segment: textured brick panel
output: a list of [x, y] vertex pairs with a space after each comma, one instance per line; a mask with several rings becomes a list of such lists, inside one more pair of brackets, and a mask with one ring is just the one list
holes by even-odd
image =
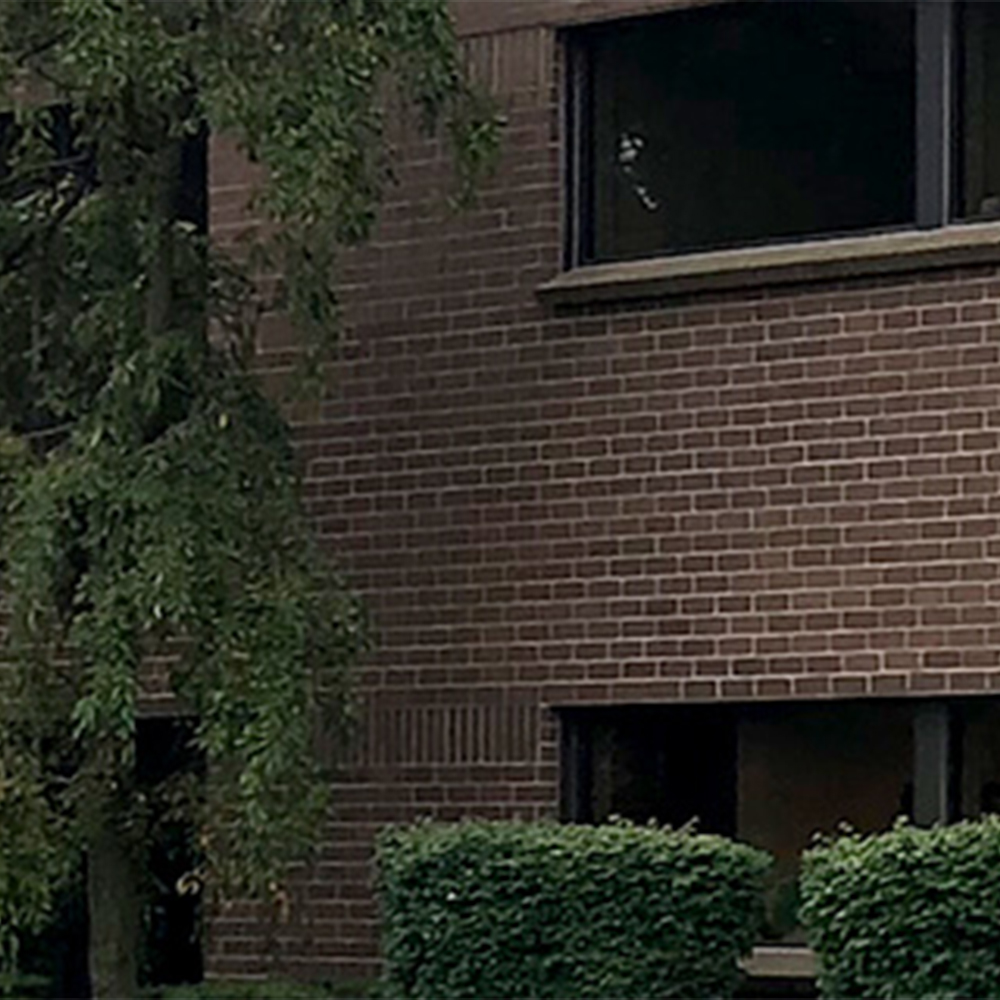
[[375, 706], [369, 711], [366, 727], [360, 743], [358, 764], [367, 766], [440, 764], [457, 765], [497, 763], [534, 762], [538, 753], [538, 704], [509, 704], [497, 703], [433, 706]]
[[[475, 74], [494, 89], [507, 117], [502, 163], [472, 210], [457, 215], [447, 207], [450, 167], [441, 143], [401, 132], [392, 187], [374, 241], [341, 261], [345, 322], [340, 359], [322, 403], [293, 412], [310, 507], [326, 549], [366, 597], [377, 641], [359, 676], [368, 713], [356, 764], [338, 776], [333, 814], [317, 867], [299, 879], [293, 920], [267, 938], [261, 914], [217, 920], [211, 962], [218, 971], [262, 968], [264, 950], [280, 968], [350, 974], [377, 968], [370, 862], [371, 841], [381, 825], [428, 816], [550, 817], [557, 809], [557, 734], [552, 705], [988, 693], [1000, 690], [1000, 280], [996, 267], [965, 268], [588, 307], [543, 308], [534, 290], [560, 271], [560, 56], [553, 31], [532, 27], [468, 39]], [[213, 166], [213, 218], [224, 241], [248, 223], [240, 204], [251, 175], [221, 142]], [[296, 343], [277, 317], [261, 333], [269, 378], [288, 366]]]

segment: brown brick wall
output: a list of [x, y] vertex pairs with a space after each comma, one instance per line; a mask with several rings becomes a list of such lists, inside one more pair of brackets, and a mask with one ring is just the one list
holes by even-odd
[[[214, 924], [213, 970], [363, 974], [376, 968], [369, 844], [380, 824], [424, 815], [549, 816], [557, 805], [557, 730], [550, 706], [577, 703], [917, 694], [1000, 690], [1000, 273], [997, 268], [926, 271], [900, 277], [710, 294], [623, 306], [555, 311], [538, 303], [534, 289], [558, 271], [560, 259], [559, 59], [553, 32], [536, 27], [479, 36], [466, 42], [477, 72], [499, 96], [509, 119], [502, 166], [471, 212], [452, 216], [444, 204], [448, 161], [440, 144], [411, 137], [398, 150], [397, 176], [372, 245], [342, 261], [346, 317], [342, 359], [320, 411], [297, 428], [312, 510], [327, 547], [368, 599], [378, 645], [361, 670], [366, 727], [355, 765], [344, 774], [319, 864], [298, 881], [291, 922], [270, 924], [236, 908]], [[212, 211], [216, 235], [223, 240], [244, 224], [245, 169], [232, 150], [216, 142]], [[277, 320], [263, 332], [266, 364], [284, 367], [294, 343]]]

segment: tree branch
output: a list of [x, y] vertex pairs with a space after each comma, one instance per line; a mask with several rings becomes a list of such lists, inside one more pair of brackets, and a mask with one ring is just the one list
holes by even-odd
[[33, 249], [43, 240], [49, 239], [81, 201], [89, 189], [89, 185], [82, 179], [78, 179], [72, 193], [51, 215], [41, 230], [33, 230], [27, 234], [11, 248], [0, 254], [0, 278], [4, 277], [16, 270]]
[[71, 36], [71, 32], [67, 29], [39, 42], [33, 46], [18, 54], [15, 59], [15, 65], [24, 66], [32, 59], [54, 48]]

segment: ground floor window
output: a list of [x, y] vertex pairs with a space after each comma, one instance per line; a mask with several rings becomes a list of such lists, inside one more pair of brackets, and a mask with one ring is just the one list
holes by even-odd
[[734, 836], [770, 851], [777, 858], [769, 905], [772, 936], [795, 939], [795, 884], [799, 857], [817, 832], [833, 832], [844, 822], [863, 832], [887, 829], [901, 814], [925, 824], [1000, 811], [1000, 698], [949, 700], [879, 700], [739, 705], [684, 705], [575, 709], [562, 713], [562, 814], [567, 821], [592, 822], [619, 816], [642, 822], [652, 819], [675, 826], [695, 820], [702, 831]]

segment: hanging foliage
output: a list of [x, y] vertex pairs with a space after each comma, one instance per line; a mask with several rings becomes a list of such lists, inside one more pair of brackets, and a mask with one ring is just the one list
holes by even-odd
[[[195, 880], [209, 888], [256, 896], [276, 891], [287, 863], [309, 847], [326, 807], [327, 787], [313, 753], [316, 725], [345, 727], [351, 663], [364, 641], [363, 616], [351, 592], [318, 555], [302, 505], [298, 472], [286, 422], [254, 376], [255, 321], [263, 306], [249, 270], [264, 261], [283, 277], [283, 298], [307, 361], [322, 361], [336, 331], [334, 267], [337, 248], [366, 238], [390, 174], [383, 108], [398, 98], [430, 129], [442, 128], [454, 147], [458, 194], [464, 195], [488, 165], [496, 143], [495, 120], [464, 80], [444, 0], [9, 0], [0, 6], [0, 67], [10, 111], [0, 119], [0, 498], [2, 506], [2, 581], [10, 655], [3, 674], [0, 804], [6, 848], [0, 855], [2, 937], [44, 916], [51, 888], [75, 851], [86, 851], [91, 884], [91, 971], [97, 995], [119, 995], [134, 986], [135, 870], [158, 809], [183, 807], [193, 819], [205, 861]], [[211, 247], [196, 181], [206, 130], [230, 134], [260, 167], [259, 212], [268, 220], [241, 249], [242, 264]], [[153, 663], [167, 664], [171, 689], [194, 722], [192, 739], [207, 765], [205, 782], [179, 777], [153, 789], [136, 777], [135, 736], [143, 679]]]

